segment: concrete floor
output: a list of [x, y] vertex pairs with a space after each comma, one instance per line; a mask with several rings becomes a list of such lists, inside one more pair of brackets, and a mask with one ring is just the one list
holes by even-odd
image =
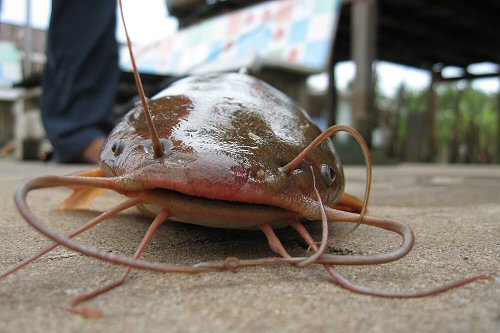
[[[277, 332], [498, 332], [500, 328], [500, 290], [499, 286], [500, 238], [500, 167], [409, 165], [375, 167], [370, 215], [394, 218], [408, 223], [416, 234], [417, 241], [413, 250], [408, 256], [394, 263], [370, 267], [339, 267], [340, 271], [358, 283], [385, 290], [422, 290], [448, 282], [480, 274], [491, 274], [493, 279], [474, 283], [438, 296], [411, 300], [387, 299], [353, 294], [331, 283], [321, 266], [301, 270], [286, 266], [246, 269], [236, 273], [212, 273], [197, 275], [168, 274], [134, 271], [125, 285], [86, 304], [104, 311], [102, 319], [85, 319], [64, 309], [75, 296], [95, 289], [116, 279], [124, 269], [76, 254], [64, 249], [58, 249], [26, 268], [0, 282], [0, 332]], [[263, 234], [256, 232], [218, 230], [178, 224], [167, 224], [162, 227], [144, 254], [147, 259], [175, 263], [192, 263], [235, 256], [243, 258], [272, 256]], [[14, 207], [12, 194], [18, 180], [29, 176], [70, 173], [86, 166], [60, 166], [2, 160], [0, 166], [0, 273], [50, 242], [25, 223]], [[80, 241], [119, 254], [131, 254], [144, 234], [151, 220], [130, 210], [84, 234]], [[67, 190], [59, 188], [30, 193], [30, 204], [41, 219], [63, 232], [69, 232], [119, 200], [117, 195], [107, 195], [86, 211], [57, 211], [56, 206], [68, 194]], [[335, 250], [348, 254], [367, 254], [398, 247], [399, 237], [364, 225], [349, 239], [334, 244]], [[363, 194], [364, 170], [358, 167], [348, 167], [346, 173], [349, 192]], [[285, 229], [278, 233], [289, 250], [297, 255], [306, 248], [293, 231]]]

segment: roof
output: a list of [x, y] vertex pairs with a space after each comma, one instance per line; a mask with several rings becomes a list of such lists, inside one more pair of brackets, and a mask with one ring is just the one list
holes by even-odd
[[[377, 59], [419, 68], [429, 69], [435, 64], [442, 64], [446, 66], [456, 66], [464, 68], [473, 63], [489, 62], [500, 63], [500, 26], [498, 22], [498, 16], [500, 12], [500, 2], [493, 0], [460, 0], [446, 1], [424, 0], [378, 0], [377, 35]], [[350, 60], [351, 3], [346, 3], [342, 7], [334, 50], [334, 61]]]
[[[429, 69], [436, 64], [466, 68], [469, 64], [485, 62], [500, 63], [500, 26], [497, 21], [500, 10], [500, 2], [495, 0], [403, 0], [378, 0], [377, 35], [377, 59], [419, 68]], [[201, 0], [168, 0], [171, 14], [177, 16], [185, 25], [220, 13], [254, 4], [261, 1], [249, 1], [237, 0], [215, 1], [212, 6]], [[351, 59], [350, 42], [352, 1], [343, 1], [334, 50], [334, 61], [342, 61]]]

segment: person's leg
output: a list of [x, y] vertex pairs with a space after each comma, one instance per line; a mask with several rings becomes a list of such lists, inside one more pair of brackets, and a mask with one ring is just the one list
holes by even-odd
[[52, 10], [47, 43], [47, 61], [43, 78], [43, 91], [41, 105], [43, 122], [49, 139], [54, 147], [54, 158], [56, 162], [65, 163], [77, 161], [83, 158], [93, 162], [105, 137], [114, 125], [113, 105], [119, 74], [117, 44], [115, 39], [116, 11], [116, 0], [52, 0]]

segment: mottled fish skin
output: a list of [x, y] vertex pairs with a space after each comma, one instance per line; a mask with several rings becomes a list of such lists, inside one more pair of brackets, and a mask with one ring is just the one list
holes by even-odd
[[[213, 199], [272, 205], [296, 211], [306, 202], [316, 201], [309, 164], [313, 166], [318, 189], [324, 202], [331, 206], [338, 201], [344, 189], [345, 183], [341, 164], [330, 139], [311, 152], [299, 169], [287, 174], [279, 169], [294, 158], [321, 133], [304, 111], [285, 95], [259, 79], [244, 74], [226, 73], [190, 77], [180, 80], [154, 97], [150, 102], [153, 121], [166, 152], [164, 157], [155, 159], [152, 152], [150, 134], [140, 105], [129, 112], [108, 137], [101, 154], [101, 167], [108, 176], [127, 175], [139, 184], [142, 189], [162, 188], [189, 195]], [[325, 164], [331, 176], [325, 175]]]

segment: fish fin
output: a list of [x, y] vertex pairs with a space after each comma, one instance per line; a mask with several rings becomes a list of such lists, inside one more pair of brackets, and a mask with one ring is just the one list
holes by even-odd
[[71, 174], [72, 176], [91, 177], [106, 177], [106, 176], [103, 171], [99, 168], [95, 168], [95, 169], [86, 170], [78, 172]]
[[107, 189], [97, 188], [79, 187], [77, 188], [73, 188], [74, 192], [59, 206], [59, 209], [65, 210], [78, 209], [86, 209], [95, 199], [99, 197], [107, 191]]
[[[63, 210], [80, 209], [84, 209], [88, 207], [94, 200], [104, 194], [107, 189], [102, 188], [98, 188], [78, 186], [71, 186], [70, 188], [74, 191], [58, 208]], [[100, 168], [95, 168], [97, 169], [88, 170], [72, 174], [73, 176], [88, 177], [105, 177], [105, 175]]]
[[363, 206], [363, 202], [361, 200], [354, 196], [347, 193], [343, 193], [342, 196], [339, 201], [332, 208], [348, 212], [357, 213], [359, 214], [361, 211]]

